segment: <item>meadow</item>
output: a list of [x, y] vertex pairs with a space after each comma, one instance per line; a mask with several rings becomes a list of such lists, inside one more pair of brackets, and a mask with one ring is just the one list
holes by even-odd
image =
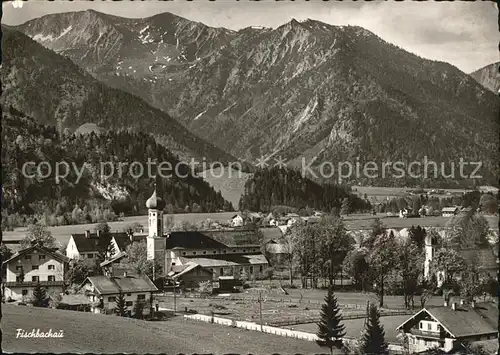
[[[166, 321], [149, 322], [127, 318], [88, 313], [2, 304], [2, 329], [3, 335], [2, 350], [6, 352], [27, 353], [39, 352], [62, 353], [138, 353], [170, 353], [251, 353], [256, 351], [260, 353], [321, 353], [322, 349], [312, 342], [275, 336], [269, 334], [186, 320], [182, 316], [173, 317]], [[64, 331], [64, 338], [16, 338], [17, 329], [22, 329], [29, 332], [33, 329], [46, 332], [50, 329], [54, 332]]]

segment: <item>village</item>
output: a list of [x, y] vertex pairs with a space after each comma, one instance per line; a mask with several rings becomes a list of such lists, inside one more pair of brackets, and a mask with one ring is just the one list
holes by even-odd
[[[52, 308], [67, 312], [83, 312], [135, 318], [144, 322], [165, 321], [180, 317], [188, 322], [203, 322], [208, 327], [220, 325], [321, 344], [331, 350], [352, 353], [367, 345], [358, 335], [378, 327], [385, 331], [385, 345], [391, 353], [424, 353], [438, 350], [448, 353], [490, 351], [498, 346], [498, 309], [497, 304], [498, 240], [497, 217], [486, 219], [481, 212], [459, 206], [444, 207], [436, 213], [423, 204], [415, 213], [409, 206], [396, 213], [376, 213], [356, 218], [341, 210], [338, 216], [324, 211], [265, 213], [248, 212], [236, 213], [224, 221], [206, 221], [198, 226], [182, 223], [174, 229], [171, 216], [164, 215], [165, 202], [155, 190], [147, 202], [147, 228], [137, 223], [121, 231], [112, 231], [106, 223], [99, 224], [92, 230], [71, 234], [66, 244], [58, 246], [48, 230], [40, 225], [29, 226], [27, 236], [21, 240], [7, 240], [2, 243], [3, 268], [2, 303], [18, 306]], [[331, 318], [332, 307], [338, 309], [338, 334], [320, 333], [327, 309]], [[358, 227], [364, 219], [368, 227]]]

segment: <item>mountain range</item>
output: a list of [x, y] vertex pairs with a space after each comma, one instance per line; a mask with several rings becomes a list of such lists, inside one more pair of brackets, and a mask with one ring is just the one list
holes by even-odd
[[[310, 19], [302, 22], [293, 20], [277, 28], [248, 27], [237, 31], [211, 27], [167, 13], [141, 19], [122, 18], [90, 10], [86, 11], [47, 15], [14, 27], [49, 49], [68, 58], [82, 69], [77, 75], [67, 59], [45, 60], [47, 83], [24, 83], [29, 94], [44, 104], [46, 110], [38, 115], [47, 118], [57, 110], [67, 112], [65, 124], [75, 125], [90, 122], [112, 129], [133, 127], [156, 134], [169, 143], [176, 142], [179, 154], [185, 149], [199, 153], [210, 147], [214, 154], [252, 161], [261, 157], [282, 157], [295, 167], [304, 159], [317, 167], [322, 162], [354, 161], [358, 156], [363, 161], [419, 161], [425, 156], [437, 162], [482, 161], [489, 177], [494, 177], [496, 172], [499, 102], [495, 95], [469, 76], [450, 64], [424, 59], [386, 42], [371, 32], [356, 26], [334, 26]], [[39, 71], [33, 43], [23, 40], [29, 47], [28, 51], [10, 54], [10, 47], [21, 47], [13, 44], [6, 45], [5, 52], [15, 64], [7, 78], [26, 76], [25, 81]], [[47, 103], [40, 93], [48, 91], [63, 93], [65, 89], [55, 89], [56, 84], [63, 88], [76, 81], [82, 84], [69, 95], [84, 107], [85, 117], [75, 122], [69, 105]], [[132, 111], [138, 118], [119, 119], [103, 117], [106, 105], [113, 106], [112, 114], [125, 115]], [[144, 102], [119, 91], [101, 86], [94, 80], [140, 97]], [[101, 106], [84, 103], [90, 100], [99, 102]], [[50, 68], [60, 71], [53, 76]], [[143, 105], [140, 110], [134, 110], [135, 105]], [[43, 56], [52, 58], [48, 50]]]
[[209, 161], [235, 161], [234, 157], [193, 134], [167, 113], [153, 107], [138, 97], [121, 90], [110, 88], [94, 78], [67, 58], [45, 48], [21, 32], [2, 26], [3, 34], [2, 80], [3, 86], [2, 105], [9, 105], [42, 123], [56, 126], [61, 132], [67, 129], [73, 132], [90, 126], [100, 130], [126, 130], [150, 133], [154, 135], [158, 142], [169, 148], [173, 153], [184, 159], [196, 158], [199, 162], [204, 157]]

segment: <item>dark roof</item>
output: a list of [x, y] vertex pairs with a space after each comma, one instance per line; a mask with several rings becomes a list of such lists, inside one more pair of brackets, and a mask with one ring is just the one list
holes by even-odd
[[476, 264], [480, 270], [489, 270], [493, 269], [497, 271], [498, 267], [495, 254], [493, 250], [489, 248], [483, 248], [479, 249], [478, 248], [474, 249], [469, 249], [457, 250], [458, 253], [466, 262]]
[[30, 253], [35, 250], [50, 256], [63, 262], [69, 262], [69, 258], [68, 258], [64, 255], [56, 251], [58, 249], [54, 248], [46, 248], [39, 245], [36, 245], [29, 247], [19, 251], [12, 255], [10, 259], [6, 260], [3, 264], [6, 265], [12, 261], [15, 260], [25, 254]]
[[120, 251], [122, 252], [120, 252], [111, 258], [102, 262], [100, 265], [102, 267], [104, 267], [117, 261], [127, 256], [126, 252]]
[[283, 234], [280, 228], [276, 227], [270, 227], [268, 228], [261, 228], [259, 229], [262, 234], [263, 234], [263, 238], [264, 242], [266, 242], [273, 239], [275, 240], [279, 240], [283, 235]]
[[100, 245], [102, 247], [107, 247], [113, 237], [121, 235], [128, 235], [125, 233], [106, 233], [99, 236], [95, 233], [90, 233], [88, 238], [84, 232], [80, 234], [72, 234], [71, 236], [73, 239], [79, 252], [91, 252], [98, 251]]
[[92, 276], [87, 278], [101, 295], [110, 294], [124, 293], [135, 292], [156, 292], [158, 290], [151, 280], [145, 275], [134, 275], [119, 277], [109, 277], [100, 275], [102, 276]]
[[176, 231], [168, 234], [166, 241], [166, 249], [180, 248], [193, 249], [217, 249], [226, 247], [227, 246], [213, 239], [208, 236], [203, 232], [195, 231]]
[[120, 250], [123, 251], [127, 248], [126, 247], [134, 242], [139, 242], [146, 241], [147, 236], [145, 235], [133, 235], [132, 240], [131, 240], [130, 236], [125, 233], [121, 234], [117, 234], [113, 236]]
[[469, 305], [456, 305], [456, 311], [449, 306], [430, 307], [423, 309], [405, 322], [398, 328], [415, 318], [422, 313], [426, 313], [434, 318], [449, 332], [456, 338], [460, 338], [477, 335], [497, 333], [498, 325], [498, 307], [494, 304], [485, 302], [483, 303], [477, 303], [474, 308]]

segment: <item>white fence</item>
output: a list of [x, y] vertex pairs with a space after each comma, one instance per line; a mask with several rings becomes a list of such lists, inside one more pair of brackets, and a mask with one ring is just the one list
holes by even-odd
[[[319, 339], [316, 334], [305, 332], [263, 325], [261, 331], [261, 326], [256, 323], [243, 321], [239, 321], [213, 316], [213, 323], [227, 326], [231, 326], [248, 330], [260, 331], [271, 334], [286, 337], [310, 341], [315, 341]], [[208, 323], [212, 323], [212, 317], [207, 315], [198, 314], [194, 315], [183, 315], [187, 319], [196, 320]], [[401, 352], [402, 349], [401, 345], [393, 344], [389, 344], [389, 350], [396, 352]], [[350, 343], [355, 341], [355, 339], [345, 337], [343, 340]]]

